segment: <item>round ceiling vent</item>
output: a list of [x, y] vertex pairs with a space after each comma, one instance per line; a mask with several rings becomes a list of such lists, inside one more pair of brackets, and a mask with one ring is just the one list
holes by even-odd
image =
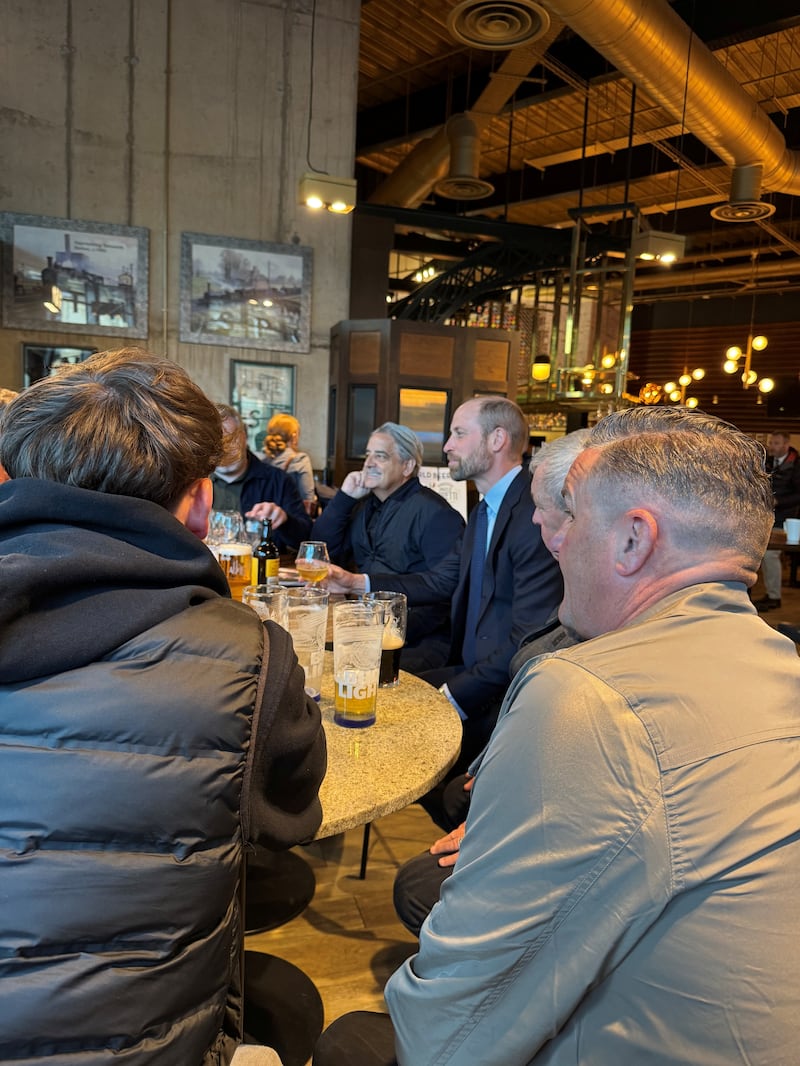
[[742, 223], [761, 221], [770, 217], [775, 213], [775, 205], [761, 201], [740, 201], [738, 202], [730, 202], [719, 205], [711, 209], [710, 214], [715, 220], [723, 222]]
[[501, 50], [532, 42], [545, 34], [550, 26], [550, 17], [546, 10], [533, 0], [463, 0], [449, 14], [447, 24], [450, 34], [457, 40], [475, 49]]
[[455, 200], [468, 200], [484, 198], [494, 193], [494, 186], [490, 183], [474, 176], [465, 175], [463, 176], [449, 176], [436, 183], [434, 190], [436, 194], [442, 197]]

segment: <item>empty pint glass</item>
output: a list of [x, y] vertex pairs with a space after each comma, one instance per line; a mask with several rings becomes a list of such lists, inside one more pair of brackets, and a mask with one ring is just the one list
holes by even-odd
[[263, 621], [272, 620], [285, 629], [288, 629], [288, 621], [287, 598], [286, 590], [279, 586], [263, 584], [247, 586], [244, 590], [242, 599], [244, 603], [252, 608]]
[[365, 599], [382, 603], [385, 609], [383, 638], [379, 680], [380, 687], [393, 687], [398, 683], [400, 655], [406, 639], [407, 613], [407, 599], [404, 593], [382, 591], [367, 593]]
[[310, 587], [286, 589], [288, 616], [288, 629], [291, 635], [299, 663], [304, 669], [306, 690], [314, 699], [319, 700], [323, 671], [329, 593], [325, 590]]
[[361, 728], [375, 724], [377, 695], [384, 626], [384, 605], [378, 601], [359, 600], [335, 604], [333, 612], [334, 628], [334, 660], [335, 706], [334, 721], [343, 726]]

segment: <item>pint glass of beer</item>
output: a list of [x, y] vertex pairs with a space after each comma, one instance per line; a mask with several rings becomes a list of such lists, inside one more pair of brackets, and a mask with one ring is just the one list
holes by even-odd
[[384, 605], [376, 601], [358, 600], [335, 604], [333, 609], [335, 707], [334, 720], [339, 725], [355, 728], [371, 726], [376, 721], [376, 702], [384, 628]]
[[385, 612], [381, 662], [379, 680], [380, 687], [393, 687], [398, 685], [400, 654], [406, 640], [407, 613], [407, 599], [404, 593], [381, 591], [377, 591], [365, 594], [365, 599], [383, 603]]
[[233, 542], [227, 543], [210, 544], [209, 548], [216, 557], [226, 577], [230, 590], [232, 598], [241, 601], [244, 588], [251, 584], [251, 577], [252, 549], [249, 543]]

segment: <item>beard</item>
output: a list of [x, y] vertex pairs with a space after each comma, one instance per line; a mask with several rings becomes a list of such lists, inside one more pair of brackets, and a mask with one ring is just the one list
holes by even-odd
[[482, 440], [479, 447], [469, 455], [456, 459], [456, 465], [450, 467], [451, 478], [456, 481], [461, 481], [472, 479], [486, 472], [491, 466], [491, 456], [484, 440]]

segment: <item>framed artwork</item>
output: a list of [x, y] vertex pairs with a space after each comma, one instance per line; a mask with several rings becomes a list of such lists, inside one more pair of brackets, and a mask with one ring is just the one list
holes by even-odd
[[295, 376], [296, 368], [292, 366], [232, 360], [230, 366], [231, 370], [230, 403], [240, 412], [248, 434], [248, 445], [253, 452], [262, 450], [266, 429], [272, 415], [279, 412], [295, 414]]
[[96, 352], [97, 348], [92, 348], [61, 346], [45, 346], [34, 344], [22, 343], [23, 372], [23, 386], [26, 387], [42, 378], [47, 377], [57, 372], [61, 367], [81, 362]]
[[12, 213], [0, 213], [0, 230], [3, 252], [2, 272], [3, 306], [2, 322], [5, 327], [143, 338], [148, 336], [148, 272], [149, 232], [145, 228]]
[[181, 253], [180, 341], [281, 351], [308, 352], [310, 348], [310, 309], [312, 250], [306, 247], [188, 233], [182, 233]]
[[399, 388], [398, 422], [409, 427], [418, 435], [423, 447], [423, 462], [429, 465], [440, 465], [443, 461], [443, 447], [449, 433], [450, 411], [450, 392], [446, 390], [418, 388]]

